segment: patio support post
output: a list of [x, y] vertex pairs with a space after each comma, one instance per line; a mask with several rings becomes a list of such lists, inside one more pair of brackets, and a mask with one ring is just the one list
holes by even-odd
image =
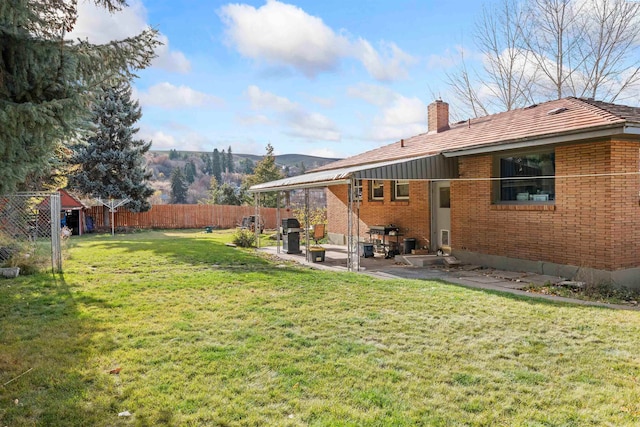
[[305, 234], [305, 242], [306, 258], [307, 262], [311, 262], [311, 253], [309, 250], [309, 188], [304, 188], [304, 201], [305, 205], [304, 212]]
[[255, 193], [254, 193], [255, 215], [255, 223], [254, 230], [256, 242], [256, 248], [260, 248], [260, 217], [259, 215], [260, 211], [259, 207], [260, 203], [260, 194], [262, 194], [257, 192]]
[[355, 195], [356, 184], [356, 180], [352, 177], [352, 200], [354, 200], [355, 208], [355, 223], [356, 221], [355, 230], [355, 236], [356, 244], [355, 248], [356, 266], [356, 271], [359, 272], [360, 271], [361, 253], [361, 246], [359, 241], [360, 235], [360, 206], [361, 196]]
[[281, 198], [282, 192], [278, 190], [276, 197], [276, 238], [277, 244], [276, 249], [278, 254], [281, 252], [280, 249], [281, 242], [280, 227], [281, 222], [280, 205]]
[[347, 224], [347, 263], [348, 271], [354, 271], [354, 255], [353, 246], [354, 242], [353, 233], [353, 198], [354, 180], [352, 177], [348, 185], [348, 201]]

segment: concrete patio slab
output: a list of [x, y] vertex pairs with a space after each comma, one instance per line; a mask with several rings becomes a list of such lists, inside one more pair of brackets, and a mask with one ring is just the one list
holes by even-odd
[[[453, 284], [471, 288], [504, 292], [528, 297], [588, 306], [595, 306], [626, 310], [640, 310], [639, 306], [619, 305], [590, 301], [586, 301], [550, 295], [538, 294], [533, 294], [524, 290], [531, 283], [539, 285], [562, 282], [563, 279], [556, 276], [540, 275], [499, 270], [498, 274], [502, 277], [496, 277], [495, 270], [485, 269], [478, 266], [467, 266], [463, 265], [451, 268], [438, 264], [422, 267], [403, 265], [406, 260], [401, 256], [389, 259], [377, 256], [373, 258], [360, 258], [360, 273], [383, 279], [402, 279], [441, 280]], [[297, 262], [312, 268], [330, 271], [347, 271], [347, 255], [345, 246], [323, 245], [327, 251], [326, 262], [315, 263], [307, 262], [304, 254], [287, 254], [282, 251], [278, 252], [277, 247], [263, 247], [258, 250], [280, 258]]]
[[476, 283], [491, 284], [496, 284], [504, 282], [504, 279], [497, 278], [489, 276], [469, 276], [465, 278], [467, 279], [466, 280]]
[[526, 274], [521, 280], [529, 284], [531, 283], [538, 286], [541, 286], [549, 284], [556, 284], [566, 280], [567, 279], [555, 276], [546, 275]]
[[525, 274], [527, 273], [499, 270], [493, 270], [490, 274], [495, 277], [502, 278], [502, 279], [515, 280], [521, 279], [528, 274]]

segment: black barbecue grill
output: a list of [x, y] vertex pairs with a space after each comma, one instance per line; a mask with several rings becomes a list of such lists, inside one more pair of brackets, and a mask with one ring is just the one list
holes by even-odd
[[281, 231], [283, 238], [283, 249], [289, 254], [296, 254], [301, 253], [300, 246], [300, 233], [302, 230], [299, 221], [295, 218], [286, 218], [282, 220], [282, 224]]
[[369, 234], [388, 235], [393, 235], [399, 233], [399, 227], [392, 225], [374, 225], [370, 226]]
[[[391, 224], [387, 225], [373, 225], [369, 227], [368, 233], [370, 236], [370, 241], [375, 242], [375, 251], [384, 253], [386, 259], [399, 254], [399, 244], [400, 228]], [[395, 236], [395, 242], [387, 238], [387, 236]], [[374, 235], [379, 237], [379, 239], [373, 239]]]

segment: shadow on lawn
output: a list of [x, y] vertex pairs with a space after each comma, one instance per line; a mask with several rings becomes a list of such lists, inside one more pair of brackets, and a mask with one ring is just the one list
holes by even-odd
[[65, 281], [63, 275], [39, 274], [1, 282], [0, 291], [0, 394], [0, 425], [84, 426], [91, 425], [118, 425], [125, 420], [118, 418], [119, 407], [115, 379], [109, 372], [110, 367], [91, 365], [101, 353], [101, 343], [95, 338], [104, 334], [101, 324], [79, 308], [83, 306], [94, 306], [109, 307], [108, 302], [88, 296], [78, 296]]

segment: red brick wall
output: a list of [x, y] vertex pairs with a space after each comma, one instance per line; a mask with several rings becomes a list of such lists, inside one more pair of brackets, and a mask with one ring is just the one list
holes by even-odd
[[[393, 224], [399, 227], [402, 235], [400, 239], [401, 244], [403, 238], [417, 238], [417, 247], [425, 246], [430, 235], [430, 214], [428, 192], [428, 181], [411, 181], [409, 189], [409, 200], [397, 201], [392, 201], [392, 181], [384, 181], [384, 201], [368, 201], [369, 181], [363, 181], [363, 199], [360, 205], [360, 238], [369, 238], [366, 233], [371, 225], [380, 225]], [[327, 194], [327, 202], [328, 232], [337, 233], [347, 235], [347, 216], [348, 210], [347, 185], [329, 187]]]
[[[611, 229], [612, 265], [616, 268], [640, 267], [640, 177], [636, 175], [612, 176], [610, 187], [616, 191], [609, 197], [610, 206], [616, 206], [616, 209], [610, 209], [611, 215]], [[640, 148], [637, 142], [620, 140], [612, 142], [611, 165], [613, 172], [637, 172], [640, 168]]]
[[[507, 257], [608, 270], [636, 267], [640, 264], [640, 143], [622, 140], [602, 141], [561, 146], [556, 148], [556, 200], [554, 205], [492, 205], [492, 182], [487, 180], [471, 181], [451, 180], [451, 240], [453, 249]], [[419, 247], [425, 246], [430, 234], [429, 182], [424, 181], [411, 181], [409, 201], [391, 201], [391, 181], [385, 181], [384, 201], [368, 201], [368, 182], [364, 180], [363, 195], [360, 212], [360, 235], [365, 238], [370, 225], [387, 224], [392, 223], [400, 227], [404, 237], [415, 237]], [[347, 235], [347, 185], [329, 187], [327, 198], [329, 232]], [[486, 178], [492, 176], [492, 155], [459, 158], [460, 178]], [[583, 175], [629, 173], [629, 175], [607, 176], [585, 176]]]
[[[639, 144], [620, 141], [603, 141], [598, 143], [569, 145], [556, 148], [556, 206], [496, 206], [491, 204], [491, 181], [453, 181], [451, 190], [452, 208], [452, 242], [454, 248], [486, 254], [609, 270], [640, 266], [640, 207], [638, 203], [640, 183], [637, 173], [640, 167]], [[460, 159], [459, 165], [461, 178], [490, 177], [492, 156], [476, 156]], [[579, 176], [575, 175], [606, 174], [614, 172], [635, 172], [635, 175], [619, 176]]]

